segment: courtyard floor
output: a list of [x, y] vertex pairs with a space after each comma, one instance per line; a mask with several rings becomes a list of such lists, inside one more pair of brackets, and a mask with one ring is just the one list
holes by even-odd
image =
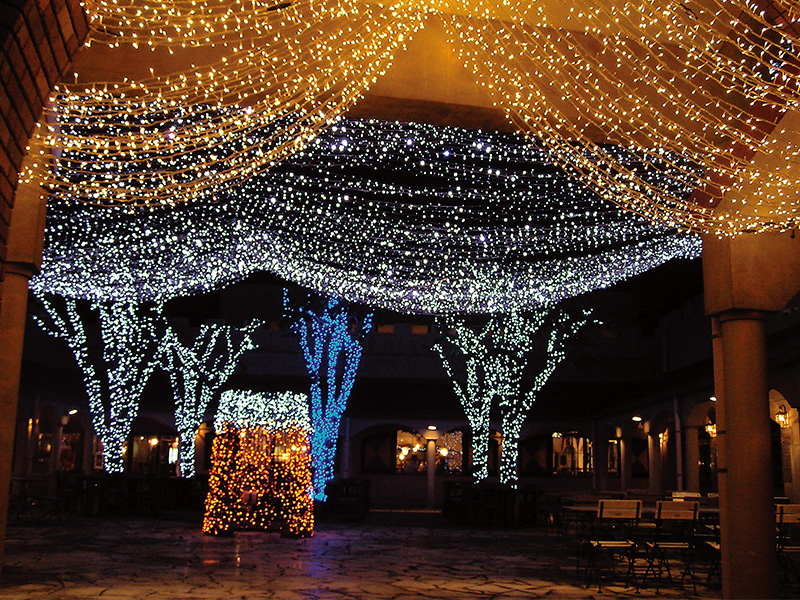
[[5, 565], [0, 583], [0, 597], [8, 600], [61, 599], [173, 599], [403, 599], [672, 597], [720, 598], [720, 591], [699, 585], [695, 595], [691, 587], [641, 587], [639, 592], [618, 580], [589, 585], [576, 574], [575, 558], [552, 529], [477, 529], [454, 525], [435, 512], [373, 512], [361, 523], [320, 522], [312, 539], [283, 539], [276, 533], [242, 532], [230, 537], [203, 536], [197, 515], [176, 515], [147, 519], [75, 518], [65, 524], [15, 524], [8, 528]]

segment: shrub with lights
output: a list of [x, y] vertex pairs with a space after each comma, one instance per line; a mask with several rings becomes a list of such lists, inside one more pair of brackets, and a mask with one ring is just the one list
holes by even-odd
[[341, 419], [354, 382], [361, 357], [364, 339], [372, 327], [372, 312], [357, 318], [356, 312], [347, 302], [336, 298], [322, 298], [306, 294], [299, 299], [284, 289], [284, 305], [285, 315], [299, 341], [311, 381], [310, 390], [310, 415], [313, 428], [312, 449], [314, 468], [314, 499], [320, 501], [327, 500], [325, 489], [327, 484], [334, 476], [334, 465], [336, 446]]
[[163, 346], [162, 367], [169, 372], [175, 403], [175, 422], [179, 437], [179, 462], [181, 476], [190, 477], [195, 474], [195, 432], [202, 422], [209, 404], [219, 389], [230, 377], [244, 352], [257, 348], [251, 334], [262, 324], [257, 319], [243, 327], [237, 328], [221, 323], [203, 324], [192, 342], [186, 343], [172, 326], [167, 329]]
[[[34, 314], [34, 319], [45, 332], [66, 342], [73, 354], [83, 374], [95, 433], [99, 436], [103, 449], [103, 467], [107, 473], [123, 472], [124, 462], [123, 445], [130, 434], [132, 422], [137, 414], [140, 399], [147, 381], [157, 365], [164, 325], [159, 306], [134, 302], [93, 303], [90, 308], [97, 318], [97, 329], [89, 325], [91, 317], [84, 311], [79, 309], [77, 301], [71, 298], [63, 298], [34, 290], [45, 314]], [[93, 355], [99, 344], [101, 348], [98, 356]]]
[[222, 394], [215, 422], [215, 437], [212, 446], [211, 469], [209, 477], [209, 491], [206, 499], [203, 532], [214, 535], [229, 534], [237, 530], [257, 530], [278, 531], [288, 537], [307, 537], [312, 535], [314, 526], [309, 439], [310, 429], [305, 395], [286, 392], [271, 394], [241, 391], [227, 391]]
[[[442, 337], [433, 347], [440, 357], [464, 409], [473, 433], [473, 471], [476, 481], [481, 481], [488, 477], [489, 424], [491, 407], [495, 401], [501, 413], [503, 438], [500, 471], [500, 482], [516, 487], [517, 477], [518, 443], [522, 426], [532, 407], [537, 395], [565, 356], [566, 347], [580, 329], [590, 322], [588, 311], [574, 316], [550, 306], [544, 306], [527, 314], [494, 315], [482, 323], [463, 317], [452, 317], [439, 320], [438, 327]], [[547, 338], [540, 351], [535, 353], [543, 338]], [[531, 381], [523, 380], [523, 374], [533, 376]]]

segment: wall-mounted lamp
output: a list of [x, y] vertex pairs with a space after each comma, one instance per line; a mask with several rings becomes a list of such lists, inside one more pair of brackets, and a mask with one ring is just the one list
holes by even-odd
[[632, 418], [632, 421], [636, 422], [640, 422], [642, 421], [642, 417], [638, 415], [634, 415]]
[[717, 434], [717, 430], [716, 425], [717, 424], [713, 423], [709, 420], [705, 425], [705, 429], [708, 434], [711, 438], [715, 438]]
[[790, 418], [785, 405], [780, 405], [777, 412], [775, 417], [777, 422], [781, 428], [788, 428], [790, 425]]

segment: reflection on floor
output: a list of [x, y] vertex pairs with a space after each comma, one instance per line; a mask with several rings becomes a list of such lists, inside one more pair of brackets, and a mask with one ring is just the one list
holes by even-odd
[[[3, 599], [127, 599], [131, 598], [328, 599], [508, 598], [691, 597], [691, 589], [642, 587], [641, 593], [620, 583], [589, 587], [576, 575], [574, 557], [565, 551], [555, 532], [542, 529], [514, 530], [479, 530], [453, 526], [438, 514], [376, 512], [361, 523], [320, 523], [313, 539], [281, 539], [278, 534], [249, 532], [218, 538], [201, 535], [199, 518], [164, 518], [157, 520], [74, 519], [69, 523], [41, 525], [14, 525], [8, 530], [5, 566], [0, 590]], [[720, 598], [719, 591], [697, 587], [701, 598]]]

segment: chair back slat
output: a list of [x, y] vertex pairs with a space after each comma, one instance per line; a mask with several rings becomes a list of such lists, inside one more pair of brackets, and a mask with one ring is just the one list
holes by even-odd
[[656, 506], [656, 521], [666, 520], [687, 521], [693, 521], [697, 519], [699, 508], [699, 502], [695, 501], [676, 501], [657, 501]]
[[776, 521], [780, 524], [787, 523], [800, 523], [800, 504], [784, 504], [777, 506], [776, 517]]
[[598, 501], [597, 515], [599, 519], [632, 520], [638, 520], [641, 515], [641, 510], [642, 504], [641, 500], [623, 500], [603, 499]]

